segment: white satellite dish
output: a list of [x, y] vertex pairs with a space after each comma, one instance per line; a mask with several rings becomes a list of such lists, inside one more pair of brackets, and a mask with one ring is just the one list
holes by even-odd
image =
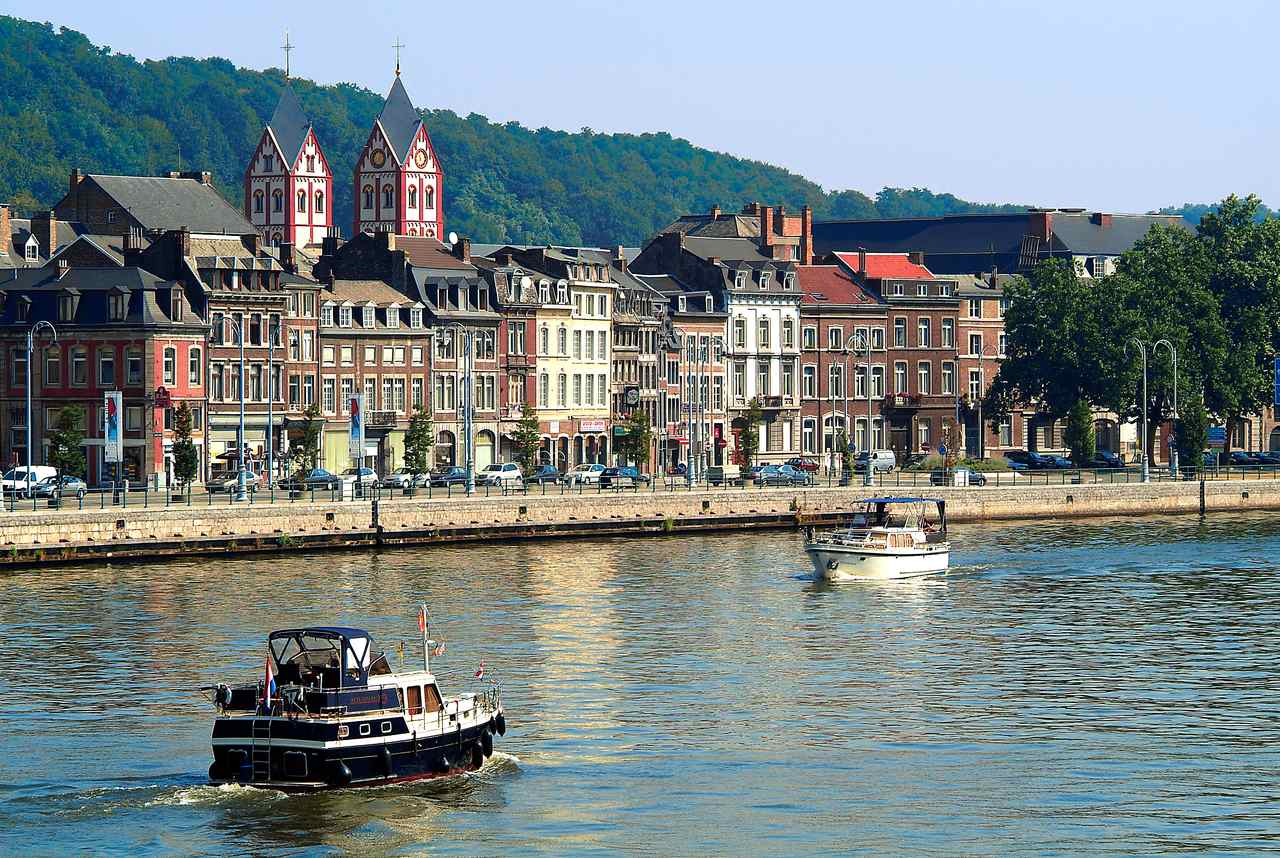
[[451, 247], [458, 243], [458, 237], [456, 232], [451, 231], [448, 235], [448, 241]]

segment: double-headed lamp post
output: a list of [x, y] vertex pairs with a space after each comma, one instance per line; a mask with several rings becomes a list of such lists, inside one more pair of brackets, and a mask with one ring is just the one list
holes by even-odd
[[1128, 355], [1130, 345], [1136, 345], [1142, 360], [1142, 396], [1140, 404], [1142, 432], [1140, 442], [1141, 458], [1142, 456], [1141, 483], [1150, 483], [1149, 460], [1147, 449], [1148, 431], [1148, 400], [1147, 393], [1148, 349], [1146, 343], [1137, 338], [1133, 338], [1125, 344], [1125, 353]]
[[[979, 388], [976, 400], [978, 445], [978, 459], [985, 459], [985, 434], [982, 413], [982, 405], [985, 394], [985, 377], [982, 366], [983, 359], [987, 356], [985, 346], [980, 348], [977, 355], [979, 376]], [[994, 352], [989, 356], [997, 359], [1002, 357], [997, 346], [993, 346]]]
[[[867, 401], [867, 416], [868, 420], [865, 437], [865, 444], [867, 455], [867, 464], [863, 478], [863, 485], [872, 486], [872, 470], [871, 453], [873, 432], [872, 365], [872, 351], [868, 333], [864, 330], [856, 330], [846, 343], [846, 359], [845, 388], [846, 398], [844, 420], [845, 418], [845, 436], [846, 448], [849, 442], [848, 385], [850, 380], [847, 368], [847, 359], [849, 354], [865, 356], [866, 361], [865, 390]], [[855, 370], [859, 368], [855, 363]]]
[[31, 473], [33, 465], [32, 448], [32, 428], [34, 420], [32, 385], [32, 366], [35, 338], [41, 330], [47, 329], [51, 340], [51, 345], [57, 346], [57, 335], [55, 327], [48, 321], [41, 320], [32, 325], [27, 334], [26, 349], [26, 460], [26, 495], [31, 497]]
[[[1179, 418], [1177, 399], [1178, 382], [1177, 367], [1177, 354], [1176, 347], [1167, 339], [1160, 339], [1153, 344], [1152, 351], [1153, 355], [1158, 351], [1161, 344], [1167, 348], [1171, 356], [1173, 373], [1172, 410], [1172, 420], [1176, 422]], [[1173, 437], [1174, 443], [1170, 445], [1170, 456], [1171, 476], [1175, 481], [1178, 477], [1179, 461], [1175, 433]]]
[[455, 367], [457, 355], [456, 347], [461, 347], [464, 361], [463, 392], [463, 417], [464, 451], [466, 467], [466, 495], [473, 495], [475, 490], [475, 479], [473, 449], [473, 380], [474, 366], [473, 343], [473, 331], [459, 323], [455, 322], [437, 330], [437, 334], [447, 330], [460, 335], [455, 338]]
[[247, 499], [245, 461], [245, 437], [245, 341], [244, 332], [239, 322], [228, 314], [223, 314], [222, 322], [231, 324], [236, 332], [239, 349], [239, 368], [238, 372], [239, 400], [239, 429], [237, 443], [237, 486], [235, 500], [241, 502]]

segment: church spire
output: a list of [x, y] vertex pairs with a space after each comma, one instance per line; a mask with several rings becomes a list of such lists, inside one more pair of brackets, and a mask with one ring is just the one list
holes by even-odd
[[286, 28], [284, 43], [281, 47], [284, 52], [285, 58], [285, 76], [286, 82], [290, 77], [290, 53], [294, 47], [290, 42], [289, 36], [289, 32]]
[[400, 41], [398, 37], [397, 40], [393, 47], [395, 49], [396, 55], [395, 76], [398, 78], [401, 72], [400, 67], [400, 51], [405, 46]]

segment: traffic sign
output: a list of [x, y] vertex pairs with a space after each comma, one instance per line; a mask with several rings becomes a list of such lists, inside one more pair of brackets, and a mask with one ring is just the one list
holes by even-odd
[[1223, 448], [1226, 443], [1226, 426], [1209, 426], [1207, 433], [1207, 437], [1209, 446]]

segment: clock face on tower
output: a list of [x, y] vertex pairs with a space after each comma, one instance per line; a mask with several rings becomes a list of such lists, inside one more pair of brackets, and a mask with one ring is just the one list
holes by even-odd
[[380, 149], [373, 151], [371, 158], [371, 162], [374, 167], [381, 168], [385, 163], [385, 153]]
[[424, 150], [419, 150], [415, 156], [415, 163], [420, 168], [425, 168], [427, 161], [427, 156]]

